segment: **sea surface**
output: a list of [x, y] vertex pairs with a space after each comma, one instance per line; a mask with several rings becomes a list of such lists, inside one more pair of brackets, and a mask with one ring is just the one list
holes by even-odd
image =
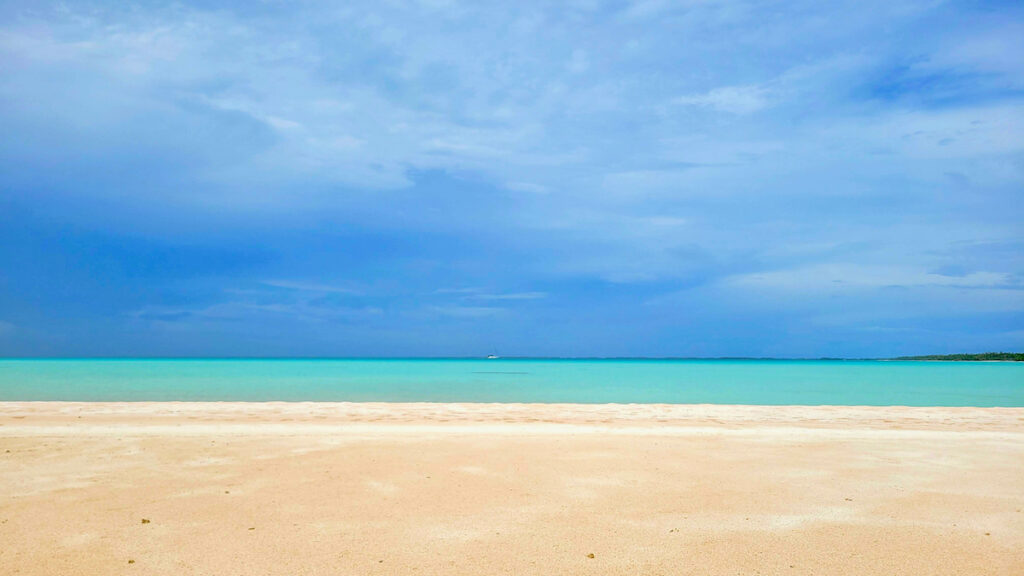
[[0, 360], [0, 401], [54, 400], [73, 401], [345, 401], [587, 403], [681, 403], [801, 405], [1024, 406], [1024, 363], [870, 361], [741, 360], [399, 359], [135, 360], [18, 360]]

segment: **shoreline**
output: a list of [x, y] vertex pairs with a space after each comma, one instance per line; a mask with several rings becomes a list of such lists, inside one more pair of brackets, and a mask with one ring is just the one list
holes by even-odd
[[1024, 433], [1024, 407], [928, 407], [904, 406], [777, 405], [667, 404], [446, 403], [424, 402], [237, 402], [130, 401], [126, 402], [5, 401], [0, 401], [0, 436], [16, 428], [39, 426], [44, 423], [76, 426], [96, 422], [112, 425], [147, 427], [184, 418], [186, 423], [211, 422], [271, 425], [333, 424], [338, 426], [375, 424], [384, 426], [417, 425], [442, 428], [460, 425], [535, 426], [541, 424], [615, 429], [619, 428], [758, 427], [790, 427], [820, 429], [982, 430]]

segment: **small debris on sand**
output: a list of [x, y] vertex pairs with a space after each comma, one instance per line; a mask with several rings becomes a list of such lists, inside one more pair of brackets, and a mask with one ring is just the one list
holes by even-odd
[[595, 555], [593, 553], [589, 553], [588, 555], [587, 553], [587, 558], [591, 559], [595, 558]]
[[150, 520], [145, 518], [142, 518], [141, 521], [142, 524], [149, 524], [150, 522]]
[[128, 564], [133, 564], [136, 562], [132, 559], [129, 559], [128, 562]]

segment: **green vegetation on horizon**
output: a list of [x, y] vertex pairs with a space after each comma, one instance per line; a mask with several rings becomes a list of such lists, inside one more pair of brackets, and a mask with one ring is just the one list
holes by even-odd
[[988, 352], [989, 353], [971, 354], [956, 354], [938, 355], [908, 356], [898, 357], [894, 360], [926, 360], [949, 361], [1024, 361], [1024, 353]]

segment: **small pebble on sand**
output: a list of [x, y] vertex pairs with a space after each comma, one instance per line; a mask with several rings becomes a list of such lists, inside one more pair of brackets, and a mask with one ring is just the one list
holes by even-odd
[[142, 524], [149, 524], [150, 522], [150, 520], [145, 518], [144, 517], [141, 521]]
[[591, 559], [595, 558], [595, 555], [593, 553], [589, 553], [588, 555], [587, 553], [587, 558]]

